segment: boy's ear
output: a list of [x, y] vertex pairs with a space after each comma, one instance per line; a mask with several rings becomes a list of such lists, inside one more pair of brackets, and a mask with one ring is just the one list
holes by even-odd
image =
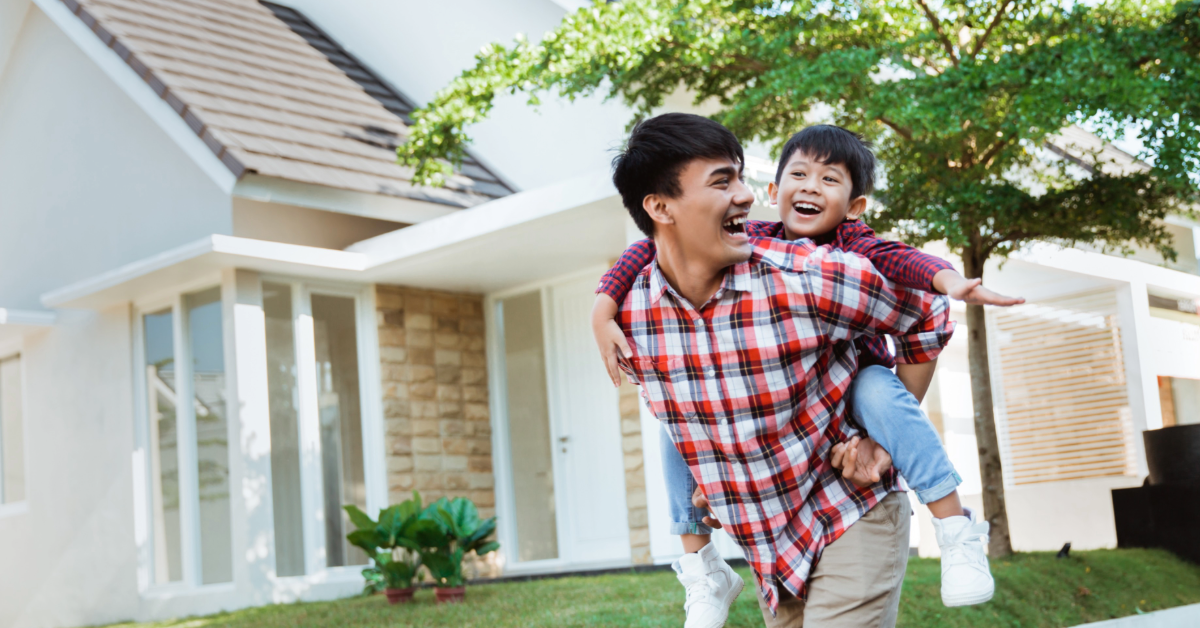
[[776, 205], [779, 188], [773, 180], [768, 186], [768, 192], [771, 205]]
[[643, 207], [651, 219], [657, 223], [662, 224], [674, 224], [673, 218], [670, 213], [664, 198], [656, 194], [650, 194], [643, 197]]
[[868, 204], [867, 197], [865, 196], [861, 196], [851, 201], [847, 216], [850, 220], [857, 220], [864, 214]]

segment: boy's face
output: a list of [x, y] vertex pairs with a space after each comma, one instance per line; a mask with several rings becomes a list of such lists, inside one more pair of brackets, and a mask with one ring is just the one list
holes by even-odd
[[752, 249], [745, 228], [746, 217], [754, 199], [752, 191], [742, 181], [740, 164], [730, 159], [701, 159], [693, 160], [683, 168], [679, 175], [680, 194], [675, 198], [652, 195], [645, 197], [644, 204], [647, 211], [658, 224], [656, 241], [663, 237], [669, 238], [690, 263], [696, 263], [713, 268], [723, 268], [749, 259]]
[[831, 163], [827, 164], [797, 150], [788, 160], [778, 184], [772, 182], [768, 188], [771, 204], [777, 205], [787, 239], [811, 238], [823, 235], [832, 231], [847, 218], [856, 219], [866, 210], [866, 198], [861, 196], [851, 200], [852, 181], [849, 173], [843, 164]]

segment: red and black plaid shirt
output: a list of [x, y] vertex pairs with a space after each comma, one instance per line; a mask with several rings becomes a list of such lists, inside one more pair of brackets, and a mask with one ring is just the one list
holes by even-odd
[[716, 515], [743, 550], [773, 611], [777, 605], [779, 585], [801, 598], [806, 597], [806, 581], [821, 552], [890, 491], [900, 490], [894, 472], [874, 488], [856, 489], [830, 467], [829, 448], [856, 433], [844, 419], [846, 392], [857, 367], [853, 339], [864, 335], [893, 334], [900, 362], [922, 362], [934, 359], [954, 331], [946, 297], [894, 287], [863, 257], [803, 240], [798, 242], [753, 238], [754, 252], [749, 261], [730, 267], [718, 292], [698, 310], [668, 284], [655, 261], [638, 274], [619, 311], [618, 322], [628, 337], [635, 356], [623, 367], [642, 392], [655, 416], [665, 423], [671, 438], [702, 487]]
[[[933, 277], [940, 270], [954, 268], [949, 262], [898, 242], [878, 238], [870, 227], [858, 220], [842, 222], [833, 232], [814, 239], [817, 245], [829, 244], [835, 248], [859, 254], [869, 259], [879, 272], [899, 286], [920, 290], [932, 290]], [[656, 251], [653, 240], [643, 239], [630, 245], [613, 266], [602, 278], [597, 291], [605, 293], [617, 303], [621, 303], [637, 275], [654, 258]], [[860, 367], [876, 363], [893, 369], [895, 361], [883, 337], [874, 336], [856, 339]], [[783, 226], [782, 222], [748, 221], [746, 231], [752, 237], [783, 238]]]

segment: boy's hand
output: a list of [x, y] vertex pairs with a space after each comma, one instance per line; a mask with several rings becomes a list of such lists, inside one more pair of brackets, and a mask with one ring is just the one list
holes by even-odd
[[621, 382], [621, 372], [618, 366], [620, 360], [632, 357], [632, 352], [629, 346], [625, 335], [616, 322], [615, 317], [618, 311], [618, 306], [614, 300], [603, 292], [597, 295], [592, 312], [592, 324], [594, 336], [607, 372], [615, 387], [619, 387]]
[[1021, 304], [1025, 302], [1024, 298], [1003, 296], [982, 286], [981, 279], [967, 279], [954, 270], [945, 269], [938, 272], [934, 277], [933, 288], [953, 299], [976, 305], [1009, 306]]
[[842, 476], [860, 488], [866, 488], [879, 482], [884, 472], [892, 467], [891, 455], [870, 437], [862, 438], [855, 436], [850, 441], [834, 445], [831, 451], [831, 465], [842, 472]]
[[712, 516], [707, 499], [698, 484], [692, 496], [693, 507], [704, 510], [711, 513], [703, 518], [702, 522], [706, 525], [714, 529], [722, 529], [723, 527], [719, 520]]

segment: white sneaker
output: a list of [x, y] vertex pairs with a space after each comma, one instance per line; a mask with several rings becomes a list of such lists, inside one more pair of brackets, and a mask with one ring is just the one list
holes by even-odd
[[990, 600], [994, 593], [994, 581], [990, 571], [985, 551], [988, 541], [989, 524], [985, 522], [975, 522], [971, 510], [964, 509], [968, 515], [932, 520], [941, 552], [941, 565], [942, 571], [941, 592], [944, 606], [951, 607], [981, 604]]
[[686, 616], [685, 628], [721, 628], [725, 624], [729, 609], [743, 589], [744, 581], [720, 556], [711, 542], [698, 553], [685, 554], [673, 564], [678, 579], [686, 588], [686, 600], [684, 606]]

